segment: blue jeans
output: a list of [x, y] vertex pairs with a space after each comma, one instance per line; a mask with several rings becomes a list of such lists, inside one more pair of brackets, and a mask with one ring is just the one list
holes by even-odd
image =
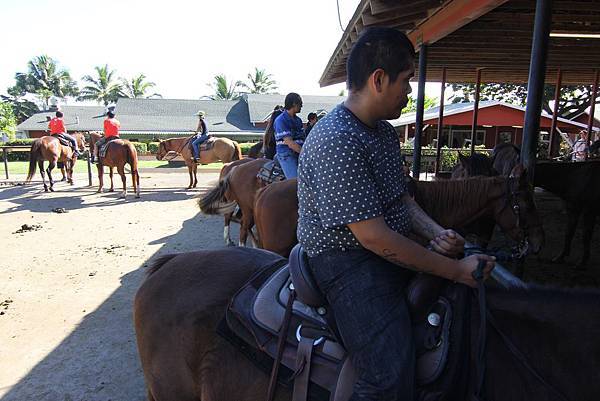
[[277, 153], [276, 156], [284, 172], [286, 179], [296, 178], [298, 174], [297, 169], [298, 171], [298, 154], [293, 151], [289, 153]]
[[412, 328], [404, 291], [409, 281], [415, 275], [411, 271], [391, 263], [364, 249], [352, 249], [350, 250], [334, 250], [309, 258], [309, 264], [319, 287], [326, 297], [336, 322], [342, 340], [359, 375], [358, 381], [355, 385], [351, 401], [413, 401], [415, 389], [415, 349], [412, 333]]
[[192, 140], [192, 146], [194, 157], [194, 158], [198, 159], [199, 157], [199, 146], [209, 138], [208, 135], [201, 135]]

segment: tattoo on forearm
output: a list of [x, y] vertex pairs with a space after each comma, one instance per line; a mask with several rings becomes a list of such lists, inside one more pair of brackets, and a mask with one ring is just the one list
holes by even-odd
[[387, 260], [395, 264], [417, 272], [433, 273], [433, 270], [427, 269], [422, 269], [410, 264], [404, 262], [399, 259], [396, 253], [389, 249], [386, 248], [382, 250], [381, 255], [383, 257]]
[[428, 216], [412, 198], [404, 197], [404, 202], [407, 208], [408, 213], [411, 220], [411, 224], [414, 232], [424, 237], [429, 240], [435, 238], [436, 234], [441, 228], [436, 222]]

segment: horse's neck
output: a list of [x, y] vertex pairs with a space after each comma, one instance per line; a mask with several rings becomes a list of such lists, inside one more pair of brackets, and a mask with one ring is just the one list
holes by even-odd
[[167, 150], [171, 150], [178, 151], [180, 147], [182, 147], [186, 141], [187, 142], [190, 138], [178, 138], [176, 139], [170, 139], [165, 141], [165, 142], [167, 146]]
[[490, 213], [492, 209], [492, 204], [494, 200], [501, 196], [501, 187], [503, 180], [497, 176], [492, 178], [478, 178], [462, 180], [453, 180], [434, 182], [419, 182], [417, 190], [417, 201], [421, 206], [432, 218], [445, 227], [460, 227], [470, 223], [479, 218]]
[[[555, 394], [539, 381], [530, 370], [524, 367], [517, 354], [522, 354], [530, 366], [550, 384], [572, 400], [596, 399], [600, 385], [599, 381], [589, 382], [593, 374], [597, 380], [600, 369], [600, 344], [597, 340], [600, 336], [600, 324], [597, 319], [589, 318], [597, 315], [600, 302], [600, 293], [596, 290], [562, 290], [542, 288], [533, 288], [526, 290], [509, 291], [505, 290], [489, 290], [487, 297], [488, 309], [494, 320], [495, 326], [488, 323], [488, 337], [486, 355], [487, 372], [486, 382], [491, 385], [491, 392], [498, 393], [489, 399], [529, 400], [527, 392], [535, 391], [538, 395], [537, 399], [558, 399]], [[477, 339], [479, 334], [477, 322], [472, 324], [472, 338]], [[515, 346], [518, 351], [512, 351], [497, 329]], [[478, 308], [474, 308], [473, 312], [478, 316]], [[523, 391], [524, 385], [529, 391]]]

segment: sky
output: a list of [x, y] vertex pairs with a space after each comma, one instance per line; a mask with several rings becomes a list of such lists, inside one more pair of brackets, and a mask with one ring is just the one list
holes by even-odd
[[[246, 1], [242, 0], [194, 1], [172, 0], [159, 2], [130, 0], [77, 0], [48, 1], [44, 0], [1, 0], [0, 6], [4, 39], [0, 45], [2, 57], [0, 65], [0, 94], [14, 84], [14, 73], [26, 70], [27, 61], [36, 56], [46, 54], [58, 61], [60, 66], [67, 69], [74, 79], [80, 80], [83, 75], [94, 73], [94, 66], [108, 64], [119, 76], [128, 77], [143, 73], [156, 84], [155, 90], [166, 98], [194, 99], [214, 92], [208, 85], [216, 74], [225, 74], [230, 80], [243, 80], [256, 67], [267, 70], [278, 83], [280, 93], [294, 92], [313, 95], [337, 95], [344, 88], [343, 84], [320, 88], [318, 81], [342, 34], [339, 24], [335, 0], [305, 0], [296, 2], [260, 0]], [[339, 0], [342, 23], [347, 25], [360, 0]]]
[[[284, 94], [292, 91], [307, 95], [338, 95], [346, 84], [341, 84], [320, 88], [318, 82], [330, 57], [342, 36], [335, 0], [306, 0], [293, 2], [265, 0], [238, 0], [196, 1], [170, 0], [161, 2], [130, 0], [60, 0], [1, 0], [0, 5], [4, 37], [0, 45], [0, 94], [13, 85], [15, 72], [25, 72], [29, 60], [38, 55], [46, 54], [52, 57], [78, 81], [86, 74], [94, 75], [94, 67], [106, 64], [120, 76], [128, 78], [143, 72], [156, 86], [153, 90], [165, 98], [194, 99], [214, 93], [209, 85], [216, 74], [225, 74], [229, 80], [247, 80], [247, 75], [256, 67], [267, 70], [278, 83], [278, 92]], [[345, 28], [361, 0], [339, 0], [341, 22]], [[439, 90], [428, 84], [426, 92], [434, 97]]]

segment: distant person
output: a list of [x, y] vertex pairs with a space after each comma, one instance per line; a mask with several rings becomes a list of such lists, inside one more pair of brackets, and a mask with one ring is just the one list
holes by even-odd
[[81, 156], [77, 148], [77, 144], [75, 138], [69, 134], [68, 134], [64, 124], [63, 115], [62, 111], [56, 111], [55, 115], [56, 116], [49, 121], [48, 126], [51, 136], [62, 137], [68, 141], [73, 149], [75, 156]]
[[292, 92], [286, 96], [284, 106], [285, 111], [280, 116], [276, 118], [274, 122], [276, 146], [276, 156], [282, 168], [287, 179], [297, 178], [298, 158], [304, 142], [304, 134], [302, 121], [297, 115], [301, 111], [303, 104], [300, 95]]
[[304, 134], [305, 138], [307, 137], [314, 126], [317, 122], [318, 121], [317, 114], [313, 112], [312, 112], [308, 114], [308, 121], [305, 130]]
[[585, 130], [581, 130], [579, 133], [579, 138], [573, 145], [572, 157], [572, 161], [580, 162], [586, 160], [589, 153], [588, 140], [588, 132]]
[[94, 149], [94, 160], [98, 162], [98, 153], [100, 149], [106, 142], [120, 138], [119, 131], [120, 127], [120, 123], [115, 117], [114, 110], [109, 110], [106, 114], [106, 118], [103, 125], [104, 133], [104, 137], [99, 139], [96, 143]]
[[196, 115], [197, 115], [199, 119], [197, 128], [196, 129], [196, 133], [192, 141], [193, 158], [195, 163], [198, 163], [199, 159], [199, 146], [203, 143], [209, 138], [209, 134], [207, 126], [205, 120], [204, 122], [205, 112], [203, 111], [198, 111]]

